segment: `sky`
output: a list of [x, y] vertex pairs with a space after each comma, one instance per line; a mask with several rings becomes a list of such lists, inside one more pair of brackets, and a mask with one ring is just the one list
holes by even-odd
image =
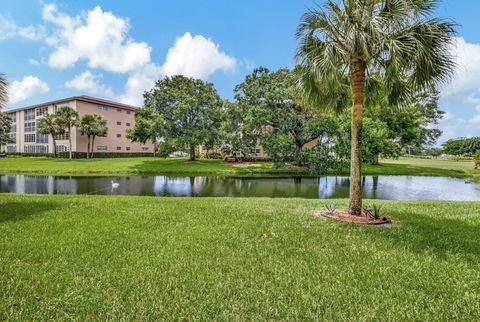
[[[10, 99], [7, 109], [78, 95], [88, 95], [141, 106], [143, 92], [152, 88], [154, 81], [170, 75], [181, 74], [214, 83], [221, 96], [232, 100], [235, 85], [241, 82], [256, 67], [263, 66], [272, 70], [294, 66], [296, 43], [294, 34], [301, 15], [310, 7], [323, 2], [308, 0], [248, 0], [236, 1], [214, 0], [158, 0], [114, 1], [0, 0], [0, 72], [8, 75]], [[456, 44], [452, 49], [457, 58], [458, 68], [451, 82], [441, 87], [440, 107], [447, 113], [438, 126], [443, 132], [440, 143], [450, 138], [480, 136], [480, 20], [477, 15], [480, 10], [480, 0], [443, 0], [437, 10], [437, 16], [454, 20], [458, 25]]]

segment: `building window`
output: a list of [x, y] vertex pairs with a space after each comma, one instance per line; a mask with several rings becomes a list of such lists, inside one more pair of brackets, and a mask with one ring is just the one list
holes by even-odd
[[121, 147], [117, 146], [116, 150], [117, 148], [117, 152], [118, 151], [122, 149]]
[[30, 121], [35, 120], [35, 109], [29, 109], [24, 111], [24, 121]]
[[132, 112], [127, 110], [126, 113], [126, 114], [130, 115], [131, 113]]
[[117, 108], [117, 112], [122, 113], [122, 110], [119, 108]]
[[65, 133], [60, 135], [56, 135], [55, 138], [57, 140], [68, 140], [69, 138], [69, 134], [70, 133], [66, 132]]
[[147, 147], [142, 147], [142, 151], [147, 151], [150, 149]]
[[116, 136], [117, 138], [121, 138], [121, 134], [117, 134]]
[[24, 137], [24, 142], [27, 143], [35, 143], [36, 141], [36, 135], [34, 134], [25, 134]]
[[48, 113], [48, 107], [39, 107], [41, 108], [37, 108], [36, 110], [36, 114], [37, 118], [39, 116], [41, 116]]
[[25, 146], [24, 147], [24, 152], [27, 153], [48, 153], [48, 146], [44, 145], [27, 145]]
[[24, 125], [24, 131], [27, 132], [34, 132], [36, 129], [36, 124], [33, 120], [33, 122], [25, 122]]
[[261, 150], [259, 149], [255, 149], [255, 153], [258, 154], [262, 153], [261, 152]]
[[37, 134], [36, 141], [36, 143], [48, 143], [48, 139], [49, 135], [45, 134]]
[[16, 132], [16, 124], [11, 124], [10, 132]]
[[97, 108], [99, 110], [106, 111], [109, 109], [105, 106], [102, 106], [98, 105]]
[[97, 146], [97, 150], [100, 151], [106, 151], [107, 150], [107, 146]]
[[126, 147], [126, 150], [129, 151], [130, 151], [131, 148], [130, 147]]
[[119, 121], [116, 122], [117, 125], [121, 125], [122, 123]]
[[8, 134], [9, 138], [14, 139], [16, 139], [16, 133], [14, 132], [12, 132]]
[[16, 151], [16, 145], [7, 145], [7, 152], [11, 153], [15, 153]]
[[69, 150], [68, 151], [68, 146], [66, 145], [56, 145], [56, 151], [59, 152], [68, 152]]
[[131, 124], [127, 122], [126, 125], [128, 127], [132, 126], [131, 125]]

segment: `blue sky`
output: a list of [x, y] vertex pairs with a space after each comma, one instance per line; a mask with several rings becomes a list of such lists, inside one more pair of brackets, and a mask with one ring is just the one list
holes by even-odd
[[[12, 90], [9, 107], [17, 107], [79, 94], [91, 95], [141, 105], [141, 93], [151, 87], [153, 81], [165, 75], [180, 73], [213, 82], [221, 95], [232, 99], [234, 86], [243, 80], [253, 67], [265, 66], [271, 69], [293, 66], [296, 45], [294, 33], [301, 14], [316, 2], [309, 0], [254, 0], [232, 1], [219, 0], [135, 1], [94, 1], [2, 0], [0, 6], [0, 72], [7, 74]], [[441, 107], [448, 112], [440, 127], [444, 132], [443, 140], [451, 137], [480, 135], [480, 31], [480, 22], [477, 15], [480, 10], [480, 0], [446, 0], [438, 7], [438, 16], [451, 18], [459, 24], [456, 52], [460, 68], [453, 81], [442, 89]]]

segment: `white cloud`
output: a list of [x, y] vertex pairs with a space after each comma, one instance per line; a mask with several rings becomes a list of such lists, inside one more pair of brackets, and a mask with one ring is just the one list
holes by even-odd
[[9, 104], [14, 104], [22, 101], [34, 95], [48, 93], [49, 89], [48, 85], [42, 80], [34, 76], [29, 75], [24, 77], [21, 81], [14, 81], [8, 86], [9, 100]]
[[40, 40], [46, 38], [46, 31], [44, 25], [30, 25], [26, 27], [21, 27], [17, 25], [14, 21], [10, 19], [0, 15], [0, 41], [3, 40], [15, 38], [20, 38], [28, 40]]
[[100, 68], [110, 72], [121, 73], [131, 72], [150, 62], [151, 47], [146, 42], [136, 42], [128, 36], [129, 24], [127, 19], [117, 17], [110, 12], [104, 12], [99, 6], [79, 16], [72, 17], [58, 11], [54, 4], [45, 4], [43, 10], [43, 20], [52, 23], [58, 27], [55, 33], [47, 39], [47, 44], [55, 48], [49, 57], [48, 62], [51, 67], [63, 69], [72, 66], [79, 60], [86, 60], [90, 68]]
[[101, 83], [102, 75], [96, 75], [88, 70], [76, 76], [71, 80], [66, 82], [65, 85], [66, 87], [82, 91], [86, 91], [93, 94], [101, 94], [105, 97], [113, 97], [113, 92], [111, 88]]
[[36, 66], [40, 65], [40, 62], [38, 60], [31, 58], [29, 59], [28, 60], [29, 64]]
[[212, 74], [219, 70], [229, 71], [235, 68], [236, 64], [236, 60], [232, 57], [219, 50], [219, 45], [214, 43], [210, 38], [208, 39], [200, 35], [194, 37], [188, 32], [177, 39], [173, 47], [169, 49], [167, 57], [162, 69], [164, 74], [168, 76], [180, 74], [185, 76], [204, 79], [208, 78]]

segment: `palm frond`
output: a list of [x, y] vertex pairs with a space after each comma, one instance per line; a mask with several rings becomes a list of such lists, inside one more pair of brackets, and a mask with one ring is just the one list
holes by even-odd
[[5, 75], [0, 73], [0, 110], [5, 107], [5, 106], [7, 103], [9, 98], [8, 95], [8, 84], [7, 79]]

